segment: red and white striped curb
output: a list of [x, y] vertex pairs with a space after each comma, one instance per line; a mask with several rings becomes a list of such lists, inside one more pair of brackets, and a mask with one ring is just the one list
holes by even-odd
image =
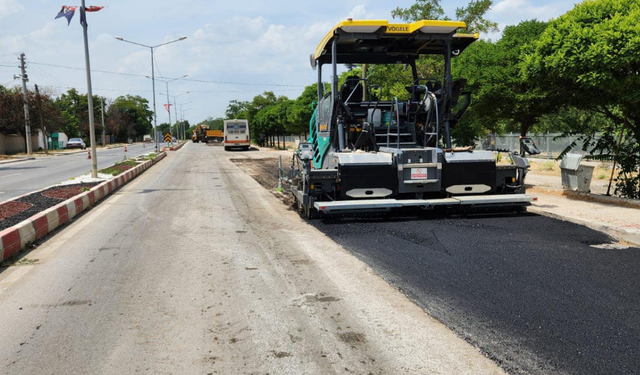
[[95, 186], [88, 191], [74, 197], [35, 215], [7, 229], [0, 231], [0, 261], [7, 259], [21, 251], [30, 243], [41, 238], [61, 225], [67, 222], [97, 202], [128, 182], [165, 157], [166, 153], [160, 153], [156, 159], [147, 161], [114, 178]]

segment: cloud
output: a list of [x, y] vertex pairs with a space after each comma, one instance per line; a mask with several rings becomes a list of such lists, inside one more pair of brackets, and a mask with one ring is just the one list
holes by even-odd
[[348, 14], [346, 18], [351, 18], [355, 20], [368, 19], [372, 18], [371, 17], [371, 13], [367, 12], [365, 5], [359, 4], [361, 5], [358, 5], [354, 6]]
[[[498, 23], [500, 30], [504, 30], [505, 26], [515, 25], [522, 21], [526, 20], [537, 19], [541, 21], [547, 21], [551, 19], [556, 18], [574, 7], [574, 1], [560, 1], [550, 2], [543, 4], [529, 0], [503, 0], [496, 3], [487, 14], [488, 18]], [[495, 40], [501, 38], [501, 32], [485, 34], [482, 38]]]
[[[315, 82], [318, 74], [309, 67], [309, 55], [328, 31], [337, 23], [346, 19], [387, 19], [392, 5], [360, 0], [326, 0], [322, 3], [247, 0], [241, 4], [226, 2], [213, 5], [211, 0], [185, 0], [181, 3], [162, 0], [112, 0], [107, 9], [93, 15], [89, 27], [89, 36], [94, 94], [113, 99], [120, 95], [140, 95], [152, 102], [151, 81], [143, 76], [151, 75], [150, 50], [116, 40], [115, 35], [144, 44], [160, 43], [188, 35], [186, 40], [157, 48], [154, 53], [156, 77], [179, 77], [188, 73], [188, 80], [177, 80], [169, 83], [170, 95], [191, 94], [178, 97], [178, 102], [193, 102], [189, 120], [195, 122], [209, 116], [222, 116], [229, 100], [249, 100], [266, 90], [295, 99], [302, 91], [304, 86]], [[31, 83], [64, 92], [70, 85], [85, 93], [84, 53], [82, 33], [76, 17], [70, 26], [63, 20], [53, 20], [60, 7], [48, 1], [42, 0], [46, 6], [30, 9], [29, 17], [6, 16], [26, 12], [26, 0], [0, 0], [0, 15], [3, 31], [0, 35], [0, 52], [10, 54], [26, 52]], [[159, 94], [166, 91], [165, 83], [156, 81], [156, 101], [162, 104], [166, 99]], [[0, 83], [9, 81], [15, 71], [0, 71]], [[158, 121], [166, 121], [166, 114], [158, 104]], [[15, 63], [13, 55], [6, 55], [0, 62]], [[78, 68], [78, 70], [39, 64], [39, 63]], [[106, 74], [100, 70], [129, 74], [125, 75]], [[151, 7], [157, 11], [147, 12]]]
[[15, 0], [0, 0], [0, 19], [25, 11], [26, 9], [24, 5], [20, 4]]
[[529, 0], [503, 0], [496, 3], [491, 9], [488, 14], [489, 17], [499, 22], [504, 22], [514, 24], [520, 21], [533, 19], [546, 20], [557, 17], [573, 7], [574, 1], [558, 1], [542, 5]]

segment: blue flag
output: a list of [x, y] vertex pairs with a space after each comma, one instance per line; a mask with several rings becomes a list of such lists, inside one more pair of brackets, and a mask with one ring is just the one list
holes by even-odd
[[71, 20], [75, 14], [76, 6], [62, 6], [62, 8], [58, 14], [55, 18], [56, 19], [63, 17], [65, 17], [68, 21], [68, 25], [70, 24]]

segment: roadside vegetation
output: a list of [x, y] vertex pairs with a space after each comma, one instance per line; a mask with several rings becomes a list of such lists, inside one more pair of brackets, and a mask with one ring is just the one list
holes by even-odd
[[[56, 132], [64, 132], [69, 138], [78, 137], [83, 138], [89, 145], [88, 96], [72, 88], [58, 97], [51, 91], [47, 89], [41, 89], [38, 96], [34, 91], [28, 91], [28, 101], [32, 124], [32, 133], [44, 126], [49, 134]], [[94, 95], [93, 99], [94, 107], [96, 134], [102, 134], [103, 129], [101, 125], [101, 102], [105, 100], [105, 134], [114, 136], [116, 142], [125, 142], [129, 139], [137, 139], [142, 140], [143, 135], [152, 133], [152, 113], [147, 100], [139, 96], [126, 95], [110, 100]], [[25, 135], [24, 123], [23, 96], [21, 88], [17, 86], [7, 87], [0, 85], [0, 133]]]
[[116, 176], [136, 166], [137, 164], [136, 160], [130, 159], [132, 160], [126, 160], [115, 164], [107, 168], [98, 171], [98, 173], [107, 174], [114, 176]]

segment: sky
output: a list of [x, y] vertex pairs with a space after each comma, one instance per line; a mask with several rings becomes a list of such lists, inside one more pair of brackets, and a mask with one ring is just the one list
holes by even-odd
[[[196, 0], [91, 0], [86, 5], [106, 6], [101, 11], [87, 14], [93, 93], [111, 100], [126, 94], [139, 95], [147, 99], [152, 107], [152, 82], [147, 76], [151, 76], [151, 49], [116, 40], [116, 36], [145, 45], [157, 45], [186, 36], [185, 40], [155, 48], [156, 103], [158, 124], [169, 121], [164, 105], [168, 86], [171, 104], [175, 102], [184, 113], [184, 118], [193, 124], [210, 117], [222, 117], [230, 100], [249, 100], [266, 90], [295, 99], [306, 86], [316, 81], [316, 73], [310, 68], [309, 57], [323, 36], [338, 22], [347, 19], [391, 19], [391, 11], [396, 7], [409, 7], [414, 0], [377, 1], [367, 0], [324, 0], [320, 1]], [[65, 19], [54, 19], [62, 5], [80, 5], [81, 0], [0, 0], [0, 85], [11, 86], [21, 84], [12, 76], [19, 73], [18, 54], [25, 52], [30, 89], [37, 83], [41, 90], [57, 96], [72, 87], [85, 94], [87, 90], [82, 30], [78, 11], [68, 27]], [[529, 19], [550, 20], [573, 8], [575, 0], [496, 0], [487, 17], [498, 23], [501, 28]], [[467, 0], [442, 0], [444, 11], [453, 18], [456, 8], [466, 6]], [[500, 36], [500, 32], [482, 36], [496, 41]], [[188, 77], [167, 83], [160, 81], [184, 76]], [[176, 116], [172, 109], [172, 124]]]

